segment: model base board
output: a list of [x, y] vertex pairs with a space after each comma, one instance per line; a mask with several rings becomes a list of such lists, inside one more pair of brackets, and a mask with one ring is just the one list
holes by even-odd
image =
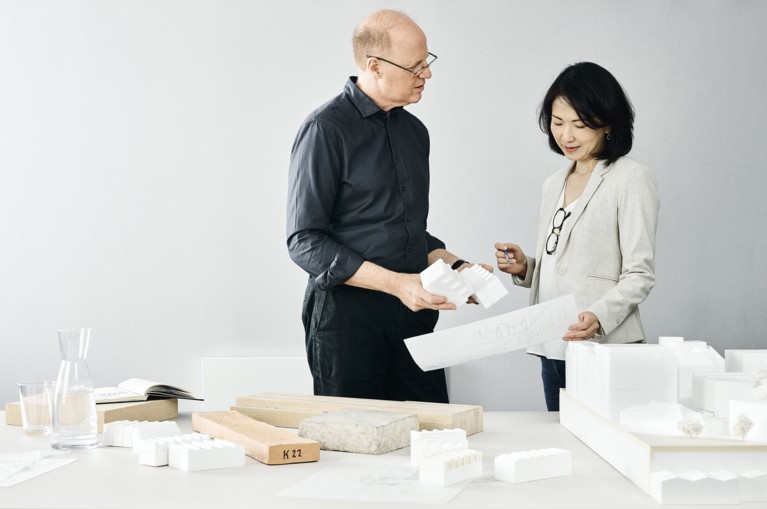
[[634, 434], [624, 431], [617, 422], [607, 419], [562, 389], [560, 393], [560, 421], [562, 425], [646, 493], [650, 494], [652, 473], [666, 470], [676, 473], [698, 470], [709, 472], [724, 470], [736, 473], [764, 469], [764, 459], [767, 455], [767, 444], [736, 440], [704, 438], [670, 437]]

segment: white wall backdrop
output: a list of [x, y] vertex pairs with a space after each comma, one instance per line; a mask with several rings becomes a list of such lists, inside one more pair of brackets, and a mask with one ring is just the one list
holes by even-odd
[[[313, 109], [340, 92], [347, 76], [355, 73], [350, 44], [352, 29], [366, 15], [382, 6], [404, 10], [423, 26], [437, 60], [422, 102], [410, 108], [430, 129], [432, 140], [431, 230], [466, 260], [492, 262], [495, 241], [515, 241], [532, 250], [542, 181], [565, 161], [550, 151], [536, 124], [536, 108], [550, 82], [567, 64], [590, 59], [608, 68], [626, 88], [637, 110], [635, 156], [656, 171], [662, 198], [657, 257], [657, 286], [641, 309], [648, 337], [678, 335], [707, 341], [718, 349], [767, 347], [763, 291], [767, 285], [764, 199], [767, 181], [763, 152], [767, 106], [767, 3], [759, 1], [504, 1], [498, 0], [340, 1], [51, 1], [0, 0], [0, 402], [16, 400], [16, 381], [55, 377], [59, 362], [56, 329], [86, 326], [94, 328], [89, 364], [96, 385], [112, 385], [136, 375], [201, 391], [200, 360], [203, 356], [302, 355], [304, 339], [299, 315], [306, 275], [290, 261], [285, 247], [284, 226], [289, 151], [299, 123]], [[537, 359], [519, 352], [450, 369], [449, 378], [452, 401], [485, 405], [486, 409], [544, 409]], [[442, 314], [441, 329], [526, 306], [528, 292], [509, 285], [512, 295], [487, 312], [477, 307]]]

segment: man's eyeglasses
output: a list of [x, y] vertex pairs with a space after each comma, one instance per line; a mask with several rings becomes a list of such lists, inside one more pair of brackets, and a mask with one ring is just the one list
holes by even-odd
[[552, 255], [556, 250], [560, 235], [561, 230], [565, 220], [571, 215], [571, 212], [566, 212], [564, 208], [559, 208], [555, 213], [552, 222], [552, 230], [546, 241], [546, 254]]
[[428, 51], [428, 55], [431, 59], [423, 66], [414, 71], [410, 68], [405, 67], [380, 57], [375, 56], [371, 55], [366, 55], [366, 58], [375, 58], [395, 66], [406, 71], [411, 74], [414, 78], [418, 78], [438, 57], [432, 53]]

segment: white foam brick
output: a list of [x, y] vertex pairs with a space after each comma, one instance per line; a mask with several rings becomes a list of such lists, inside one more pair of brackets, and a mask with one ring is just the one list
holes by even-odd
[[170, 443], [168, 448], [169, 460], [169, 466], [188, 472], [241, 466], [245, 465], [245, 446], [222, 440], [212, 440], [192, 443]]
[[184, 434], [146, 439], [134, 444], [134, 451], [138, 453], [138, 460], [139, 464], [150, 466], [164, 466], [169, 464], [169, 454], [168, 452], [170, 443], [190, 443], [213, 440], [210, 436], [198, 433], [191, 433], [189, 434]]
[[134, 452], [137, 452], [136, 446], [140, 441], [158, 437], [176, 435], [181, 434], [181, 430], [175, 421], [160, 421], [158, 422], [148, 422], [138, 424], [132, 427], [131, 436], [131, 442]]
[[724, 470], [709, 473], [705, 473], [698, 470], [693, 470], [681, 473], [674, 473], [667, 470], [652, 473], [650, 495], [661, 504], [678, 504], [701, 505], [724, 504], [739, 504], [739, 478], [731, 472]]
[[552, 448], [548, 448], [504, 454], [497, 456], [494, 461], [494, 476], [496, 480], [515, 483], [531, 481], [562, 476], [571, 475], [572, 471], [572, 453], [567, 450]]
[[468, 443], [465, 430], [461, 429], [445, 429], [437, 430], [411, 431], [410, 445], [411, 449], [411, 466], [416, 467], [420, 465], [420, 461], [422, 457], [432, 455], [441, 452], [457, 449], [468, 449]]
[[424, 484], [446, 486], [482, 475], [482, 452], [470, 449], [456, 449], [458, 450], [445, 451], [434, 455], [421, 458], [419, 470], [419, 483]]

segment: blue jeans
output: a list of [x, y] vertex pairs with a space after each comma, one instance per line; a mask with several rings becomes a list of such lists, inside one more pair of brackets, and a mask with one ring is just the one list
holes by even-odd
[[541, 357], [542, 377], [545, 399], [547, 408], [549, 412], [559, 411], [559, 393], [560, 389], [565, 388], [566, 384], [565, 361], [552, 359]]

